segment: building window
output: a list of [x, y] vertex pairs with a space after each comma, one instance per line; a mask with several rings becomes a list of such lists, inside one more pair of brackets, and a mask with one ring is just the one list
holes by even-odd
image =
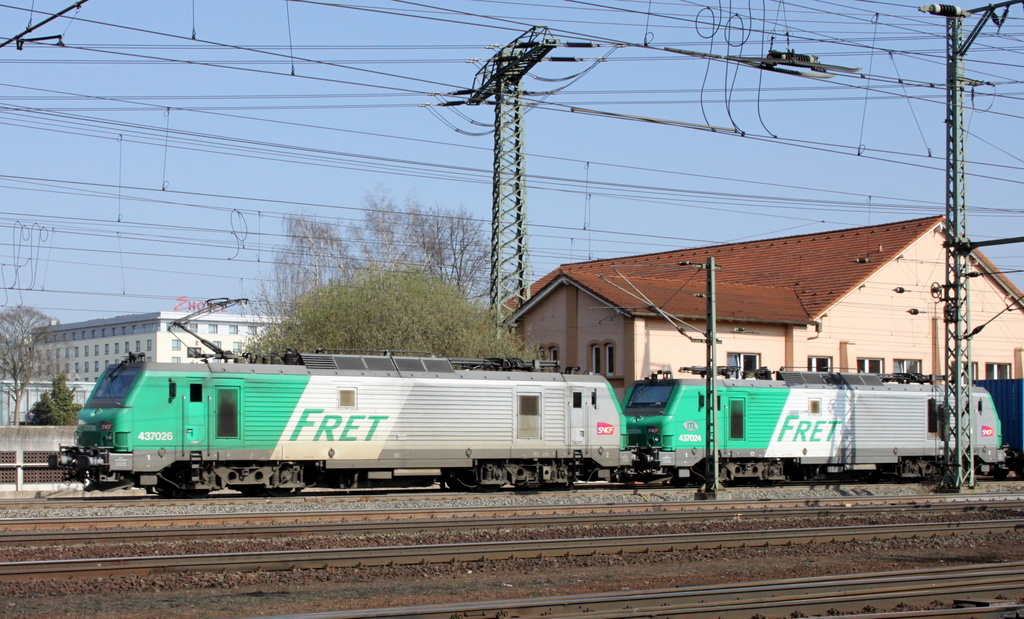
[[857, 358], [857, 369], [858, 373], [867, 373], [880, 374], [884, 372], [884, 360], [879, 358]]
[[94, 329], [92, 330], [91, 331], [91, 337], [94, 338], [96, 337], [96, 330]]
[[893, 373], [908, 373], [921, 374], [921, 360], [903, 359], [894, 359], [893, 364]]
[[221, 349], [222, 349], [222, 345], [221, 341], [215, 341], [217, 340], [213, 341], [212, 342], [216, 348]]
[[[970, 375], [970, 380], [978, 380], [979, 376], [979, 367], [978, 362], [971, 362]], [[966, 370], [966, 365], [965, 368]]]
[[75, 347], [74, 350], [74, 355], [77, 359], [79, 356], [79, 347]]
[[727, 365], [731, 368], [738, 368], [742, 376], [752, 375], [758, 368], [760, 364], [759, 354], [755, 353], [727, 353]]
[[181, 349], [181, 341], [176, 339], [171, 341], [171, 350], [177, 351]]
[[122, 326], [121, 331], [122, 329], [122, 335], [126, 335], [127, 333], [127, 328], [126, 326]]
[[602, 368], [601, 360], [602, 354], [602, 345], [591, 345], [591, 366], [590, 370], [595, 374], [601, 374]]
[[519, 394], [518, 399], [518, 438], [530, 438], [537, 439], [541, 438], [540, 401], [540, 395], [536, 394]]
[[815, 356], [811, 357], [808, 357], [808, 371], [817, 372], [830, 372], [832, 369], [832, 358], [825, 356]]
[[75, 372], [78, 373], [80, 370], [80, 364], [77, 362], [76, 361], [74, 368], [75, 368]]
[[97, 344], [95, 345], [94, 346], [94, 356], [98, 356], [99, 354], [99, 345]]
[[557, 362], [559, 359], [559, 348], [556, 346], [551, 346], [548, 350], [548, 359]]
[[90, 356], [90, 350], [88, 346], [84, 346], [84, 356]]
[[147, 344], [146, 348], [147, 352], [152, 351], [152, 341], [150, 338], [148, 341], [147, 339]]
[[613, 376], [615, 373], [615, 354], [614, 356], [615, 349], [613, 344], [605, 344], [605, 356], [606, 376]]
[[135, 343], [135, 352], [141, 352], [141, 341], [139, 340], [138, 339]]
[[65, 363], [64, 366], [64, 372], [67, 373], [69, 372], [69, 363]]
[[985, 363], [985, 377], [987, 380], [998, 379], [1010, 379], [1010, 364], [1004, 363]]
[[235, 341], [232, 345], [232, 351], [235, 353], [240, 353], [242, 349], [240, 341]]
[[179, 357], [172, 357], [171, 360], [172, 363], [179, 363], [181, 362], [181, 358]]
[[247, 328], [248, 335], [253, 336], [257, 334], [257, 327], [254, 325], [249, 325]]
[[214, 324], [209, 324], [208, 327], [208, 333], [213, 334], [217, 334], [218, 332], [218, 325]]
[[130, 342], [126, 341], [125, 344], [124, 349], [126, 354], [130, 352]]
[[238, 325], [229, 325], [229, 332], [227, 333], [234, 335], [238, 335], [239, 331]]
[[107, 335], [107, 330], [106, 328], [102, 328], [101, 331], [102, 337], [106, 337]]
[[94, 364], [94, 370], [95, 372], [99, 372], [99, 361], [95, 361]]
[[65, 353], [64, 357], [66, 358], [70, 358], [70, 354], [71, 348], [69, 347], [67, 348], [65, 348]]
[[104, 353], [105, 355], [109, 355], [110, 353], [110, 347], [109, 343], [108, 343], [104, 345]]
[[137, 330], [138, 325], [133, 325], [132, 324], [131, 329], [132, 334], [134, 334], [138, 331]]

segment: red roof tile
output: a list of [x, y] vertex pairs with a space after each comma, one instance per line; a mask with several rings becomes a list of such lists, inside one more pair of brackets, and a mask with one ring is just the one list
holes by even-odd
[[652, 302], [671, 314], [683, 316], [704, 316], [705, 302], [692, 294], [705, 292], [704, 271], [678, 264], [687, 261], [702, 265], [711, 256], [721, 268], [716, 271], [719, 317], [727, 318], [782, 322], [809, 322], [897, 256], [916, 240], [944, 221], [941, 216], [820, 233], [688, 249], [562, 265], [536, 282], [532, 288], [534, 296], [560, 277], [566, 277], [610, 304], [631, 313], [649, 313], [648, 305], [634, 297], [636, 292], [625, 280], [631, 281]]

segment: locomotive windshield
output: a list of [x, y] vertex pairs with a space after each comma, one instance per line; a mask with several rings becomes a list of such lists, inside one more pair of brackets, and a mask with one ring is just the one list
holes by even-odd
[[634, 387], [626, 407], [629, 414], [659, 414], [665, 407], [675, 385], [671, 383], [637, 383]]
[[122, 364], [111, 368], [99, 379], [86, 407], [93, 408], [120, 406], [125, 398], [138, 373], [139, 368], [129, 368]]

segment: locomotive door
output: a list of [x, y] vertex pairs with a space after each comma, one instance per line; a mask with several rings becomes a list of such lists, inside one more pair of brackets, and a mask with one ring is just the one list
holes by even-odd
[[202, 381], [188, 383], [189, 390], [186, 400], [186, 413], [185, 444], [186, 448], [205, 445], [206, 439], [206, 429], [207, 409], [204, 394], [204, 386]]
[[570, 441], [572, 445], [583, 445], [586, 441], [586, 421], [590, 416], [589, 404], [584, 396], [583, 390], [579, 389], [574, 389], [572, 393], [572, 398], [570, 410]]
[[212, 388], [211, 406], [210, 410], [212, 437], [218, 446], [232, 446], [241, 442], [242, 436], [241, 391], [240, 385], [232, 385], [214, 384]]

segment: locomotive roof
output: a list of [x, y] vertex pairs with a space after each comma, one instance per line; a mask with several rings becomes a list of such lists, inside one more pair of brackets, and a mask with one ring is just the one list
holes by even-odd
[[539, 371], [485, 370], [460, 370], [453, 367], [453, 362], [457, 364], [469, 360], [432, 357], [412, 357], [361, 355], [302, 354], [303, 364], [201, 363], [181, 363], [143, 362], [128, 364], [145, 370], [167, 372], [226, 374], [276, 374], [334, 376], [357, 376], [499, 380], [511, 380], [529, 382], [604, 382], [604, 377], [587, 375], [567, 375], [554, 372]]
[[[883, 382], [878, 374], [807, 372], [779, 372], [781, 380], [739, 379], [721, 379], [716, 382], [717, 387], [786, 388], [835, 390], [842, 389], [877, 391], [908, 391], [912, 392], [931, 391], [943, 392], [944, 388], [942, 384], [932, 384]], [[705, 386], [705, 380], [701, 378], [670, 378], [657, 381], [664, 383], [670, 382], [686, 386], [701, 387]], [[986, 392], [983, 388], [975, 386], [971, 389], [978, 392]]]

